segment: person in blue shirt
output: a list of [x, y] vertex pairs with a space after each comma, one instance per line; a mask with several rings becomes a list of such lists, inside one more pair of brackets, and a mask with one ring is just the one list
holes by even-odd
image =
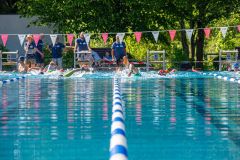
[[36, 63], [38, 67], [43, 67], [44, 65], [44, 56], [43, 49], [44, 45], [43, 40], [44, 36], [42, 33], [38, 42], [37, 46], [38, 52], [37, 50], [35, 54], [36, 58]]
[[80, 68], [81, 68], [86, 65], [91, 66], [92, 66], [93, 62], [92, 51], [88, 44], [87, 43], [85, 39], [84, 34], [82, 31], [80, 34], [80, 38], [76, 39], [75, 44], [74, 50], [75, 54], [77, 52], [81, 52], [83, 53], [78, 53], [77, 56], [79, 63]]
[[34, 42], [33, 40], [33, 36], [31, 35], [27, 35], [26, 40], [27, 40], [24, 45], [25, 55], [25, 62], [24, 62], [27, 68], [35, 67], [36, 65], [36, 61], [35, 52], [37, 51], [41, 52], [37, 49], [37, 47]]
[[[119, 35], [116, 35], [116, 40], [112, 45], [111, 50], [112, 48], [112, 61], [114, 61], [116, 58], [116, 63], [119, 68], [120, 63], [124, 56], [126, 56], [126, 46], [124, 42], [120, 42], [120, 40]], [[115, 59], [114, 58], [115, 56]]]
[[52, 51], [52, 61], [60, 68], [58, 69], [62, 69], [62, 59], [63, 53], [62, 55], [63, 51], [64, 47], [65, 49], [65, 45], [60, 42], [59, 41], [59, 37], [57, 37], [56, 42], [54, 46], [52, 45], [49, 46], [49, 47]]

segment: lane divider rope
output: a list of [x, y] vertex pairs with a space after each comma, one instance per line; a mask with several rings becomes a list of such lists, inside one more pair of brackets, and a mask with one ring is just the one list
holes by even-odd
[[20, 76], [18, 77], [4, 80], [0, 80], [0, 87], [5, 84], [6, 84], [17, 81], [21, 79], [22, 79], [26, 78], [24, 76]]
[[224, 76], [220, 74], [214, 73], [200, 73], [203, 75], [214, 76], [215, 78], [225, 80], [225, 81], [236, 82], [240, 84], [240, 79], [235, 77], [230, 77]]
[[122, 103], [122, 99], [121, 92], [119, 87], [119, 83], [117, 79], [114, 79], [113, 96], [112, 118], [111, 131], [110, 147], [109, 152], [110, 150], [110, 160], [127, 160], [128, 158], [127, 146], [127, 142], [125, 128], [125, 109]]

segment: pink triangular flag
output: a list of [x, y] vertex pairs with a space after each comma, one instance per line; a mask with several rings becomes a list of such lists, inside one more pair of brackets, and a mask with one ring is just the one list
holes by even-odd
[[240, 32], [240, 25], [237, 26], [238, 32]]
[[72, 42], [74, 37], [74, 34], [67, 34], [67, 38], [68, 42], [70, 45], [71, 46], [72, 46]]
[[136, 36], [136, 41], [139, 43], [141, 39], [142, 33], [143, 32], [134, 32], [135, 38]]
[[34, 34], [33, 37], [34, 40], [36, 45], [37, 45], [40, 38], [40, 34]]
[[8, 34], [1, 34], [1, 38], [4, 46], [6, 46], [6, 43], [8, 39]]
[[170, 34], [171, 41], [173, 41], [176, 34], [176, 30], [169, 30], [169, 36]]
[[204, 28], [205, 37], [208, 39], [209, 39], [211, 30], [210, 28]]
[[102, 33], [102, 37], [104, 42], [105, 45], [108, 38], [108, 33]]

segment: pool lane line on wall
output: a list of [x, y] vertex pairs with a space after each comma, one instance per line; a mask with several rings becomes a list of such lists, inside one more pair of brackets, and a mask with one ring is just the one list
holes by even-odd
[[6, 84], [17, 81], [21, 79], [22, 79], [26, 78], [24, 76], [20, 76], [18, 77], [5, 80], [0, 80], [0, 87], [5, 84]]
[[125, 110], [123, 105], [122, 102], [121, 92], [119, 87], [119, 83], [117, 79], [114, 79], [113, 96], [112, 118], [111, 130], [110, 149], [110, 160], [127, 160], [128, 158], [127, 146], [127, 142], [125, 130]]

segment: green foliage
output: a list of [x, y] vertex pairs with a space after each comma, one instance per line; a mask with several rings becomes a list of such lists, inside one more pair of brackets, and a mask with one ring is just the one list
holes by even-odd
[[[151, 30], [181, 29], [190, 28], [194, 29], [201, 28], [208, 26], [216, 26], [235, 25], [240, 24], [239, 6], [240, 0], [233, 0], [229, 1], [223, 0], [153, 0], [77, 0], [21, 0], [16, 4], [18, 5], [19, 13], [25, 17], [31, 17], [35, 16], [36, 18], [33, 24], [40, 25], [53, 25], [58, 32], [67, 33], [78, 33], [82, 31], [91, 33], [108, 32], [125, 32]], [[230, 28], [224, 40], [218, 28], [214, 30], [209, 40], [204, 40], [204, 35], [202, 30], [195, 30], [191, 42], [187, 41], [185, 32], [182, 34], [178, 33], [174, 42], [170, 42], [168, 32], [160, 32], [159, 40], [156, 44], [150, 33], [144, 33], [140, 44], [136, 43], [134, 35], [126, 35], [125, 40], [127, 46], [127, 50], [133, 58], [140, 61], [144, 60], [148, 49], [153, 50], [161, 50], [165, 49], [167, 52], [167, 58], [170, 63], [169, 66], [174, 66], [176, 61], [180, 61], [189, 60], [190, 54], [189, 49], [192, 45], [192, 51], [193, 59], [197, 57], [197, 60], [202, 60], [204, 55], [202, 50], [204, 46], [205, 52], [218, 52], [219, 49], [233, 49], [237, 46], [240, 46], [239, 35], [234, 28]], [[107, 44], [104, 44], [99, 34], [95, 34], [91, 39], [91, 47], [110, 47], [114, 40], [113, 34], [110, 34]], [[71, 53], [63, 55], [67, 59], [66, 66], [70, 66], [71, 57]], [[209, 68], [212, 63], [210, 62], [205, 65]]]
[[17, 10], [17, 6], [15, 5], [18, 0], [0, 0], [0, 5], [1, 3], [0, 8], [0, 14], [16, 14]]
[[8, 51], [8, 49], [2, 45], [0, 43], [0, 51]]

